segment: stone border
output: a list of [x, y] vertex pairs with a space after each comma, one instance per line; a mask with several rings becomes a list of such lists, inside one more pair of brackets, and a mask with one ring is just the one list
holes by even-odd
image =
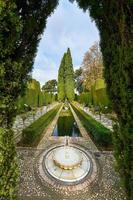
[[52, 134], [56, 124], [59, 117], [59, 115], [63, 107], [63, 104], [62, 104], [59, 110], [56, 115], [52, 121], [48, 126], [46, 130], [45, 130], [43, 134], [44, 134], [44, 136], [41, 140], [37, 146], [37, 149], [42, 148], [44, 147], [45, 141], [47, 141]]
[[91, 188], [97, 180], [99, 176], [99, 171], [98, 166], [94, 158], [94, 157], [91, 152], [87, 151], [82, 147], [79, 147], [81, 146], [75, 144], [71, 144], [71, 146], [73, 146], [81, 150], [89, 157], [91, 165], [89, 173], [81, 180], [76, 182], [67, 184], [62, 181], [60, 181], [54, 178], [50, 175], [49, 174], [45, 168], [43, 170], [43, 157], [47, 155], [49, 151], [56, 147], [61, 146], [63, 145], [54, 145], [50, 146], [47, 150], [41, 151], [41, 153], [37, 156], [35, 164], [35, 169], [36, 175], [41, 183], [43, 185], [47, 183], [50, 188], [52, 186], [55, 190], [59, 189], [61, 193], [64, 193], [64, 191], [75, 192], [80, 191], [78, 192], [85, 190], [83, 191], [88, 190], [88, 186], [89, 187]]
[[90, 144], [90, 146], [91, 150], [96, 151], [98, 151], [98, 149], [92, 140], [84, 127], [79, 119], [77, 115], [70, 104], [69, 105], [69, 106], [74, 117], [78, 127], [82, 136], [86, 139], [87, 139]]

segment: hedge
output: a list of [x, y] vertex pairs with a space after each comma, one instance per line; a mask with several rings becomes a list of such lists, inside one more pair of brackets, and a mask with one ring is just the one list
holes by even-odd
[[17, 144], [20, 146], [36, 146], [42, 137], [42, 134], [46, 128], [53, 119], [58, 111], [60, 107], [60, 105], [57, 106], [51, 110], [49, 111], [37, 120], [34, 122], [29, 126], [23, 130], [22, 134], [22, 138], [20, 142]]
[[81, 121], [83, 125], [86, 129], [90, 135], [93, 140], [100, 149], [111, 148], [112, 146], [112, 132], [101, 124], [101, 123], [98, 122], [79, 108], [78, 108], [73, 105], [72, 105], [74, 110], [78, 116]]

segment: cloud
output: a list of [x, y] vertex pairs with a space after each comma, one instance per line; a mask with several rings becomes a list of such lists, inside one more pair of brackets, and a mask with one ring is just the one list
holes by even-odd
[[33, 73], [33, 77], [40, 81], [42, 83], [50, 79], [57, 77], [58, 70], [61, 58], [69, 46], [72, 52], [73, 62], [74, 66], [79, 66], [82, 62], [84, 54], [95, 41], [99, 40], [99, 36], [98, 31], [95, 25], [91, 20], [88, 13], [84, 13], [82, 10], [77, 7], [76, 3], [72, 4], [66, 0], [61, 0], [59, 5], [52, 16], [48, 18], [47, 22], [47, 26], [44, 32], [38, 48], [38, 52], [35, 60]]

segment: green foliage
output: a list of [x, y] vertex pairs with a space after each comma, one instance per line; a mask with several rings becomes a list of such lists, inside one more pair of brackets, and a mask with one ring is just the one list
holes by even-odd
[[40, 107], [44, 105], [47, 105], [54, 102], [55, 100], [56, 102], [55, 97], [55, 95], [53, 93], [41, 91], [40, 88], [40, 83], [34, 79], [32, 79], [28, 84], [27, 89], [25, 91], [25, 95], [22, 96], [18, 98], [16, 105], [17, 105], [19, 112], [19, 113], [23, 111], [25, 108], [24, 104], [25, 105], [26, 104], [31, 107]]
[[63, 133], [64, 137], [66, 135], [70, 136], [72, 135], [73, 127], [74, 120], [72, 115], [70, 111], [70, 110], [66, 111], [65, 111], [61, 113], [59, 118], [58, 121], [57, 126], [58, 132], [58, 136], [62, 136]]
[[105, 106], [108, 106], [110, 104], [109, 99], [107, 95], [106, 88], [102, 88], [104, 89], [99, 89], [95, 91], [96, 93], [97, 99], [97, 103], [96, 101], [95, 105]]
[[[14, 200], [14, 195], [15, 187], [17, 184], [17, 171], [16, 156], [12, 140], [14, 135], [12, 134], [9, 140], [10, 130], [12, 126], [14, 117], [16, 116], [16, 104], [17, 98], [23, 94], [26, 84], [29, 79], [37, 49], [37, 45], [41, 37], [41, 35], [46, 24], [47, 17], [48, 17], [57, 5], [58, 1], [44, 1], [40, 0], [36, 1], [31, 0], [27, 2], [26, 0], [22, 1], [18, 0], [9, 0], [11, 1], [0, 0], [0, 127], [2, 127], [4, 136], [0, 138], [0, 143], [3, 149], [0, 154], [0, 167], [2, 170], [0, 185], [0, 188], [2, 192], [1, 200]], [[8, 142], [5, 145], [5, 140]]]
[[13, 0], [6, 2], [8, 1], [1, 0], [0, 3], [0, 128], [0, 185], [0, 198], [3, 200], [14, 200], [15, 198], [14, 189], [17, 184], [18, 170], [17, 164], [16, 153], [14, 146], [13, 137], [13, 133], [11, 127], [15, 113], [15, 109], [14, 100], [18, 95], [20, 91], [21, 83], [20, 76], [21, 78], [20, 70], [22, 70], [22, 64], [20, 61], [19, 63], [12, 59], [12, 55], [17, 46], [20, 36], [22, 29], [22, 25], [21, 21], [16, 12], [16, 6]]
[[57, 100], [55, 100], [55, 95], [51, 93], [45, 92], [43, 93], [44, 99], [44, 105], [47, 105], [52, 103]]
[[96, 141], [97, 146], [102, 149], [106, 148], [110, 148], [112, 145], [112, 132], [110, 130], [105, 127], [100, 123], [95, 120], [90, 116], [83, 111], [79, 108], [78, 108], [73, 105], [73, 107], [76, 113], [80, 119], [82, 123], [88, 132], [89, 133], [91, 134], [92, 139], [93, 139], [95, 143]]
[[82, 92], [78, 98], [78, 101], [86, 106], [88, 106], [92, 105], [92, 97], [90, 92], [83, 92], [83, 94]]
[[105, 82], [106, 80], [108, 94], [112, 102], [113, 109], [116, 113], [118, 118], [119, 125], [114, 134], [113, 133], [114, 141], [115, 156], [117, 163], [117, 168], [120, 174], [122, 182], [124, 186], [127, 196], [127, 200], [132, 200], [133, 194], [133, 164], [132, 160], [133, 154], [133, 108], [133, 92], [132, 88], [133, 78], [132, 70], [133, 60], [133, 15], [132, 16], [133, 1], [131, 0], [120, 1], [112, 0], [113, 1], [101, 0], [98, 1], [94, 0], [76, 0], [81, 8], [85, 10], [89, 9], [91, 17], [94, 19], [97, 26], [99, 30], [101, 40], [100, 45], [103, 56], [103, 60], [105, 68], [104, 72]]
[[96, 79], [95, 84], [94, 88], [95, 86], [95, 90], [103, 89], [107, 87], [106, 86], [104, 79]]
[[24, 95], [19, 97], [16, 104], [17, 104], [18, 108], [18, 109], [20, 112], [24, 110], [24, 104], [26, 104], [31, 107], [38, 107], [43, 105], [44, 104], [43, 101], [44, 101], [43, 94], [40, 89], [40, 83], [34, 79], [30, 80], [27, 84], [27, 90], [26, 88], [25, 93]]
[[64, 54], [62, 59], [61, 62], [58, 74], [58, 100], [60, 101], [64, 101], [66, 99], [70, 100], [68, 101], [73, 101], [75, 97], [74, 90], [74, 74], [72, 60], [70, 49], [68, 47], [67, 53]]
[[93, 105], [108, 106], [109, 106], [110, 103], [109, 100], [106, 89], [106, 85], [103, 79], [97, 79], [95, 83], [92, 87], [91, 89], [92, 99]]
[[42, 90], [45, 92], [52, 92], [53, 93], [57, 91], [57, 81], [54, 79], [48, 81], [45, 83], [46, 84], [42, 86]]
[[110, 102], [109, 103], [109, 98], [108, 98], [106, 90], [106, 86], [103, 79], [98, 79], [95, 83], [91, 88], [91, 92], [82, 92], [78, 98], [78, 101], [81, 103], [87, 105], [85, 106], [90, 106], [92, 105], [97, 106], [95, 105], [104, 106], [109, 106]]
[[45, 130], [49, 124], [53, 119], [58, 111], [60, 107], [60, 106], [55, 107], [57, 108], [53, 108], [53, 109], [49, 111], [37, 120], [30, 125], [30, 126], [23, 130], [22, 135], [22, 139], [19, 144], [21, 146], [36, 146], [42, 137], [42, 132], [43, 134]]
[[65, 62], [66, 52], [63, 56], [63, 58], [62, 58], [58, 73], [58, 100], [60, 101], [64, 101], [65, 97], [65, 72], [64, 74], [65, 68]]
[[32, 79], [27, 83], [27, 87], [30, 89], [37, 90], [35, 91], [40, 92], [40, 85], [39, 81], [35, 80], [36, 79]]
[[74, 74], [72, 60], [70, 49], [68, 47], [67, 53], [65, 59], [65, 88], [66, 96], [69, 101], [73, 101], [75, 97], [74, 90], [75, 85], [74, 84]]
[[80, 93], [83, 92], [83, 85], [82, 72], [82, 68], [78, 68], [80, 69], [75, 70], [74, 75], [75, 82], [75, 86], [76, 90]]
[[14, 200], [15, 198], [14, 189], [16, 186], [16, 181], [17, 183], [19, 173], [17, 163], [17, 156], [16, 151], [14, 145], [13, 131], [10, 129], [0, 128], [0, 199], [3, 200]]

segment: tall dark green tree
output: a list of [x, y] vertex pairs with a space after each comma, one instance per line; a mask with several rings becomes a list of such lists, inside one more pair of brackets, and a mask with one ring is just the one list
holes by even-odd
[[26, 85], [26, 83], [29, 78], [29, 74], [32, 68], [37, 48], [38, 43], [41, 37], [41, 35], [46, 25], [47, 18], [51, 13], [54, 9], [58, 1], [46, 0], [26, 0], [22, 1], [16, 0], [1, 0], [0, 3], [0, 200], [15, 200], [15, 194], [14, 194], [16, 183], [17, 185], [18, 171], [16, 153], [13, 138], [13, 133], [12, 129], [13, 119], [16, 115], [16, 111], [15, 102], [20, 94], [22, 94]]
[[65, 89], [65, 62], [66, 52], [63, 56], [63, 58], [62, 58], [58, 73], [58, 100], [60, 101], [64, 101], [65, 99], [66, 94]]
[[66, 96], [69, 101], [73, 101], [75, 97], [74, 90], [75, 85], [74, 82], [74, 73], [72, 59], [70, 49], [68, 48], [65, 60], [65, 88]]
[[76, 0], [81, 8], [85, 10], [89, 9], [91, 17], [94, 19], [97, 26], [99, 30], [101, 41], [100, 45], [103, 56], [104, 67], [105, 65], [104, 75], [107, 85], [107, 90], [113, 106], [114, 111], [117, 113], [118, 120], [118, 124], [114, 128], [113, 138], [114, 140], [114, 153], [117, 163], [117, 168], [120, 174], [122, 182], [124, 186], [127, 196], [127, 200], [132, 200], [133, 196], [133, 91], [132, 87], [133, 81], [133, 21], [133, 0], [110, 0], [112, 1], [102, 0], [97, 1], [95, 0]]
[[67, 53], [65, 53], [62, 59], [59, 70], [58, 75], [58, 100], [61, 101], [65, 101], [63, 100], [68, 99], [70, 101], [74, 100], [75, 95], [74, 92], [74, 74], [72, 60], [70, 49], [68, 47]]

